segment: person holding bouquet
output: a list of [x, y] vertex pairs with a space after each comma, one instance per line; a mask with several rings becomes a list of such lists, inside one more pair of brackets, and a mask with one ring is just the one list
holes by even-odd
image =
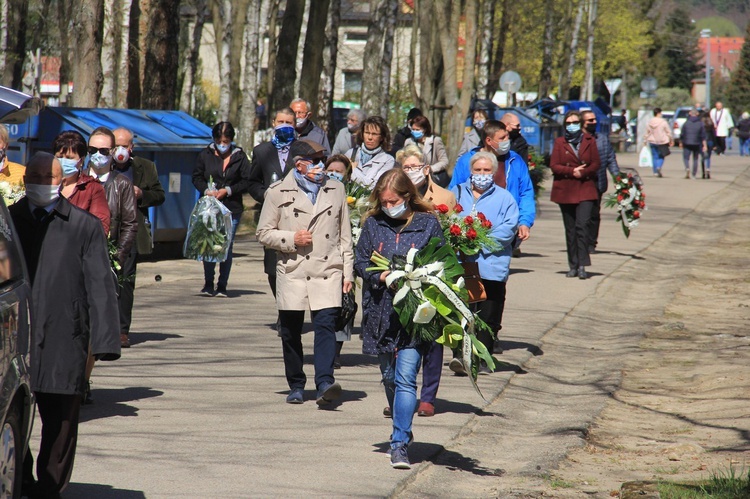
[[[518, 230], [519, 216], [518, 206], [512, 195], [505, 189], [495, 184], [493, 178], [498, 169], [498, 161], [496, 155], [489, 152], [479, 151], [470, 158], [470, 179], [452, 189], [458, 204], [461, 208], [459, 216], [486, 219], [491, 225], [490, 237], [498, 244], [494, 249], [483, 248], [473, 255], [464, 255], [464, 261], [477, 263], [487, 299], [479, 303], [478, 316], [489, 326], [489, 330], [483, 328], [477, 331], [477, 337], [489, 352], [493, 352], [494, 338], [501, 328], [506, 294], [506, 288], [512, 251], [512, 243]], [[448, 367], [458, 374], [465, 374], [465, 368], [459, 358], [454, 358]], [[477, 370], [481, 374], [488, 374], [492, 371], [483, 361]]]
[[392, 467], [400, 469], [410, 469], [407, 446], [413, 440], [412, 421], [417, 402], [416, 389], [416, 378], [423, 356], [431, 344], [411, 336], [403, 327], [393, 305], [394, 291], [384, 284], [391, 271], [369, 270], [374, 251], [391, 261], [405, 257], [410, 249], [423, 249], [433, 237], [444, 241], [442, 229], [431, 205], [422, 199], [413, 183], [401, 168], [386, 171], [376, 183], [370, 199], [373, 206], [366, 216], [355, 252], [355, 271], [363, 280], [363, 319], [362, 323], [363, 353], [378, 356], [386, 395], [393, 417], [393, 428], [390, 445]]

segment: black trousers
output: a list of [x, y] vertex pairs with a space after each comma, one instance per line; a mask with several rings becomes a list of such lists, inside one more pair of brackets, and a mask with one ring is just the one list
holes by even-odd
[[[340, 307], [332, 307], [311, 312], [314, 331], [314, 360], [316, 389], [320, 387], [322, 383], [334, 383], [333, 368], [337, 348], [335, 334], [335, 323], [340, 311]], [[301, 337], [304, 321], [305, 311], [289, 310], [279, 310], [280, 327], [279, 331], [282, 341], [283, 356], [287, 381], [290, 388], [304, 388], [307, 379], [303, 369], [304, 359]]]
[[[40, 448], [36, 463], [37, 473], [37, 484], [33, 491], [32, 497], [47, 498], [59, 497], [59, 493], [68, 485], [72, 472], [77, 443], [79, 414], [81, 399], [80, 395], [55, 394], [39, 392], [35, 392], [36, 402], [42, 424]], [[24, 463], [24, 474], [30, 477], [34, 466], [34, 460], [29, 451], [26, 456]]]
[[120, 333], [129, 334], [132, 318], [137, 261], [137, 253], [134, 249], [125, 261], [122, 266], [123, 275], [125, 278], [121, 286], [118, 298], [118, 303], [120, 322]]
[[603, 192], [598, 192], [598, 199], [592, 207], [591, 215], [589, 225], [589, 234], [588, 249], [592, 251], [595, 249], [598, 244], [598, 236], [600, 228], [601, 214], [601, 201], [603, 196]]
[[267, 275], [268, 281], [272, 291], [275, 298], [276, 296], [276, 275], [277, 253], [275, 250], [264, 248], [264, 271]]
[[477, 337], [488, 350], [492, 354], [495, 335], [502, 329], [502, 320], [506, 295], [506, 282], [482, 279], [488, 299], [477, 304], [478, 314], [481, 319], [489, 325], [491, 332], [483, 329], [477, 332]]
[[591, 216], [596, 200], [588, 200], [575, 204], [560, 204], [560, 207], [564, 224], [569, 268], [576, 269], [582, 266], [589, 266], [591, 263], [588, 250], [589, 236], [589, 224]]
[[726, 137], [724, 137], [716, 136], [715, 141], [715, 150], [717, 154], [724, 154], [726, 149]]

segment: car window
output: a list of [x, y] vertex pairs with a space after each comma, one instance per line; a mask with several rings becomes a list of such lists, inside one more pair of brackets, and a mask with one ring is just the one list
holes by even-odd
[[687, 118], [689, 112], [690, 111], [686, 109], [684, 110], [680, 110], [675, 114], [675, 118]]
[[0, 285], [13, 281], [19, 280], [23, 278], [23, 261], [19, 250], [20, 244], [14, 231], [10, 216], [4, 203], [0, 203]]

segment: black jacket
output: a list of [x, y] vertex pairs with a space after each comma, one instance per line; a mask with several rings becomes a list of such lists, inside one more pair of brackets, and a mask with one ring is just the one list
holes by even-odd
[[405, 126], [397, 131], [393, 138], [392, 147], [390, 153], [392, 155], [395, 157], [396, 152], [404, 148], [405, 141], [411, 137], [411, 130], [409, 126]]
[[739, 138], [744, 139], [750, 138], [750, 118], [746, 118], [741, 120], [737, 124], [737, 134]]
[[524, 162], [528, 165], [529, 160], [528, 155], [528, 144], [526, 140], [522, 135], [518, 135], [516, 138], [511, 141], [511, 150], [515, 152], [520, 155]]
[[264, 200], [266, 190], [271, 184], [273, 175], [276, 174], [277, 180], [281, 180], [291, 169], [287, 167], [283, 172], [280, 164], [277, 150], [273, 143], [268, 142], [257, 145], [253, 150], [249, 178], [249, 186], [248, 190], [250, 194], [258, 203], [262, 204]]
[[39, 392], [83, 395], [85, 383], [85, 369], [89, 346], [95, 358], [102, 360], [117, 360], [120, 356], [119, 319], [114, 280], [110, 278], [111, 270], [107, 254], [107, 244], [98, 218], [70, 204], [67, 199], [60, 197], [55, 207], [44, 222], [38, 222], [31, 213], [28, 200], [24, 198], [9, 208], [10, 213], [17, 230], [32, 281], [32, 306], [31, 310], [32, 342], [30, 354], [32, 389]]
[[138, 210], [137, 215], [137, 253], [142, 254], [151, 254], [153, 245], [149, 226], [145, 223], [149, 219], [148, 207], [159, 206], [165, 202], [165, 192], [159, 180], [155, 164], [150, 160], [139, 157], [131, 156], [130, 160], [124, 165], [116, 165], [119, 171], [127, 175], [128, 169], [134, 185], [141, 189], [143, 195], [137, 201]]
[[215, 148], [213, 143], [198, 154], [196, 165], [193, 171], [192, 182], [202, 196], [208, 188], [209, 179], [212, 177], [217, 189], [229, 188], [232, 193], [220, 201], [235, 215], [241, 214], [243, 210], [242, 194], [248, 191], [249, 184], [250, 162], [241, 147], [234, 147], [231, 152], [229, 163], [225, 171], [223, 167], [223, 159], [215, 154]]
[[117, 246], [117, 257], [120, 263], [124, 263], [131, 251], [136, 241], [137, 231], [137, 205], [132, 182], [126, 176], [117, 170], [112, 170], [104, 184], [105, 191], [110, 211], [110, 228], [109, 239]]
[[702, 145], [705, 140], [706, 142], [707, 135], [702, 120], [696, 116], [689, 116], [681, 128], [680, 137], [681, 144], [691, 146]]

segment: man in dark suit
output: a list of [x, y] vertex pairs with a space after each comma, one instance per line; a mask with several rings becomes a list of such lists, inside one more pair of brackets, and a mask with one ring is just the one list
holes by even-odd
[[10, 213], [19, 235], [32, 285], [30, 369], [31, 382], [42, 424], [40, 449], [37, 459], [37, 484], [32, 483], [33, 458], [28, 453], [24, 463], [25, 483], [32, 484], [25, 493], [31, 497], [56, 498], [67, 485], [71, 476], [76, 448], [79, 410], [86, 383], [85, 372], [88, 347], [98, 360], [115, 360], [120, 357], [117, 317], [117, 304], [114, 280], [106, 277], [111, 273], [107, 252], [107, 242], [98, 219], [73, 205], [58, 193], [63, 174], [59, 161], [49, 153], [36, 153], [28, 163], [25, 175], [26, 196], [10, 208]]
[[129, 334], [132, 318], [137, 261], [137, 255], [151, 254], [153, 245], [148, 209], [153, 206], [159, 206], [165, 202], [165, 192], [159, 180], [155, 164], [147, 159], [133, 156], [134, 141], [132, 132], [125, 128], [118, 128], [114, 130], [116, 148], [113, 156], [115, 168], [132, 181], [138, 209], [137, 216], [137, 234], [136, 243], [122, 267], [123, 277], [118, 303], [120, 316], [120, 329], [121, 347], [130, 348]]
[[[272, 124], [274, 131], [274, 135], [271, 141], [260, 144], [253, 149], [250, 173], [249, 192], [259, 205], [258, 212], [262, 206], [265, 198], [266, 191], [271, 184], [280, 180], [291, 170], [286, 168], [290, 146], [297, 136], [294, 129], [295, 121], [295, 112], [290, 108], [283, 108], [276, 111]], [[264, 271], [268, 277], [268, 282], [275, 297], [276, 295], [276, 254], [275, 250], [264, 248]]]

